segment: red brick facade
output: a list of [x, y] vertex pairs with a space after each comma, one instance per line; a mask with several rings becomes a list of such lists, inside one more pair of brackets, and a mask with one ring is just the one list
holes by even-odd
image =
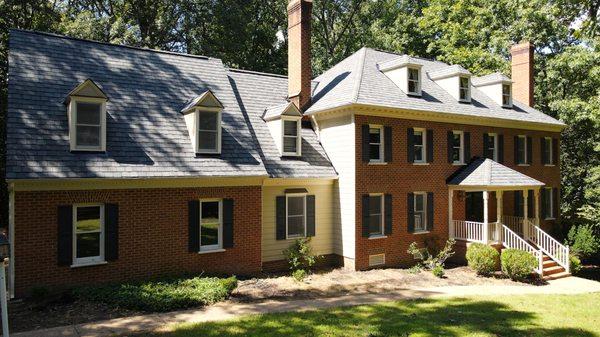
[[[15, 292], [20, 296], [35, 285], [62, 286], [134, 279], [189, 272], [199, 272], [233, 274], [253, 274], [261, 271], [261, 186], [248, 187], [145, 189], [80, 191], [15, 192]], [[119, 204], [119, 259], [104, 265], [74, 268], [57, 265], [57, 206], [86, 202]], [[203, 198], [234, 198], [234, 247], [223, 252], [201, 254], [188, 252], [188, 201]]]
[[[392, 127], [393, 161], [383, 165], [371, 165], [362, 161], [360, 152], [356, 154], [356, 261], [356, 269], [364, 269], [368, 267], [368, 255], [386, 253], [386, 266], [405, 266], [414, 263], [413, 258], [406, 251], [409, 244], [414, 241], [422, 243], [426, 238], [439, 238], [442, 242], [448, 238], [448, 187], [445, 180], [461, 167], [447, 163], [447, 130], [461, 130], [470, 133], [470, 142], [471, 156], [483, 157], [483, 133], [498, 133], [504, 135], [504, 165], [508, 166], [545, 183], [548, 187], [560, 187], [560, 166], [545, 166], [541, 164], [540, 137], [560, 137], [559, 133], [474, 126], [358, 115], [354, 118], [356, 122], [356, 148], [360, 151], [362, 142], [361, 128], [363, 124], [374, 124]], [[361, 236], [361, 221], [362, 217], [361, 196], [370, 193], [384, 193], [391, 194], [393, 198], [393, 233], [385, 238], [371, 239]], [[415, 191], [434, 192], [434, 229], [428, 234], [410, 234], [407, 229], [407, 194]], [[415, 165], [407, 161], [407, 128], [422, 128], [434, 130], [434, 155], [433, 162], [427, 165]], [[533, 141], [533, 153], [531, 166], [515, 166], [514, 151], [514, 135], [524, 135], [531, 136]], [[465, 198], [455, 191], [453, 207], [454, 218], [460, 220], [465, 218]], [[512, 192], [504, 192], [504, 213], [509, 215], [513, 214]], [[496, 212], [495, 197], [491, 194], [489, 206], [489, 220], [495, 221]], [[546, 229], [553, 224], [542, 224]]]

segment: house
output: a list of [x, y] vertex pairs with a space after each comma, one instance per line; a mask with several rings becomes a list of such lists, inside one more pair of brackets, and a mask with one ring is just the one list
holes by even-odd
[[12, 251], [9, 282], [12, 296], [21, 296], [36, 285], [59, 286], [138, 279], [182, 272], [199, 272], [247, 275], [286, 268], [282, 252], [296, 238], [309, 237], [316, 253], [326, 256], [322, 263], [360, 270], [380, 266], [409, 266], [414, 260], [406, 251], [409, 243], [457, 238], [459, 251], [472, 241], [531, 251], [539, 260], [538, 273], [555, 277], [568, 275], [568, 249], [549, 236], [558, 217], [560, 174], [559, 152], [560, 133], [565, 125], [533, 108], [533, 47], [526, 42], [512, 48], [512, 79], [498, 73], [476, 78], [462, 67], [416, 57], [363, 48], [312, 80], [310, 52], [311, 0], [289, 1], [289, 75], [283, 76], [229, 68], [216, 58], [128, 47], [29, 31], [11, 30], [10, 37], [7, 131], [7, 182], [9, 186], [9, 235]]

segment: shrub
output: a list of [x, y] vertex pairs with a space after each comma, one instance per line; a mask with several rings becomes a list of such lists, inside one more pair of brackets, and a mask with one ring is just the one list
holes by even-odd
[[421, 260], [417, 265], [420, 270], [421, 268], [433, 271], [435, 268], [439, 268], [443, 269], [445, 261], [454, 254], [453, 247], [455, 243], [455, 239], [449, 239], [441, 250], [439, 248], [437, 254], [430, 253], [430, 250], [437, 249], [432, 247], [424, 248], [418, 248], [418, 247], [416, 242], [412, 242], [409, 246], [407, 253], [412, 254], [415, 260]]
[[226, 278], [208, 277], [195, 277], [191, 278], [178, 278], [159, 280], [154, 280], [135, 283], [112, 284], [101, 286], [76, 288], [74, 292], [75, 296], [82, 299], [114, 305], [133, 310], [156, 312], [168, 311], [210, 304], [223, 300], [237, 287], [237, 279], [233, 277]]
[[310, 271], [312, 267], [316, 264], [318, 256], [317, 256], [312, 253], [312, 249], [310, 245], [310, 238], [298, 238], [283, 252], [286, 260], [287, 261], [291, 271], [294, 272], [298, 270]]
[[578, 273], [581, 270], [582, 266], [581, 260], [576, 256], [577, 255], [572, 254], [570, 256], [570, 273], [574, 275]]
[[442, 265], [437, 265], [431, 270], [433, 275], [439, 278], [442, 278], [444, 275], [444, 269]]
[[292, 272], [292, 276], [295, 280], [300, 281], [304, 280], [308, 274], [306, 270], [302, 269], [297, 269]]
[[500, 255], [496, 249], [488, 245], [480, 243], [474, 243], [469, 245], [466, 252], [466, 257], [469, 267], [475, 271], [479, 275], [489, 275], [495, 271], [497, 267], [499, 261]]
[[572, 226], [568, 233], [566, 243], [570, 245], [571, 251], [578, 256], [584, 258], [590, 257], [600, 252], [600, 239], [595, 235], [593, 227], [589, 225]]
[[501, 267], [503, 273], [513, 280], [523, 280], [530, 276], [536, 266], [537, 266], [538, 262], [535, 257], [526, 251], [514, 249], [506, 249], [502, 251], [501, 258]]

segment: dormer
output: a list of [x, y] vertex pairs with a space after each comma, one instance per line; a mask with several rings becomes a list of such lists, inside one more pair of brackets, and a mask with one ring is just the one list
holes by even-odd
[[471, 73], [467, 70], [459, 65], [454, 65], [446, 67], [428, 73], [429, 77], [437, 84], [445, 90], [459, 102], [470, 103], [471, 101]]
[[302, 114], [295, 104], [290, 102], [285, 104], [265, 109], [263, 116], [263, 120], [266, 122], [272, 136], [281, 156], [301, 156], [301, 144], [302, 140], [300, 131], [301, 129], [301, 124]]
[[379, 70], [385, 74], [389, 78], [406, 94], [412, 96], [421, 96], [422, 82], [422, 70], [421, 72], [422, 65], [414, 58], [407, 55], [402, 55], [402, 56], [379, 63], [378, 66]]
[[512, 108], [512, 80], [501, 73], [494, 73], [487, 75], [473, 78], [472, 81], [473, 86], [480, 90], [502, 107], [507, 108]]
[[186, 124], [192, 143], [195, 154], [221, 154], [221, 135], [222, 137], [221, 125], [223, 105], [210, 90], [206, 90], [201, 94], [190, 101], [181, 112], [184, 116]]
[[86, 80], [74, 88], [67, 96], [64, 102], [67, 106], [69, 128], [70, 151], [97, 152], [106, 152], [106, 103], [109, 99], [104, 92], [90, 79]]

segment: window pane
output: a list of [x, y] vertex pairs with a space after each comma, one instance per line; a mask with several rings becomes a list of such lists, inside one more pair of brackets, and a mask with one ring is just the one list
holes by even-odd
[[504, 95], [510, 95], [510, 86], [505, 84], [505, 85], [502, 86], [503, 94]]
[[455, 162], [460, 162], [460, 149], [458, 148], [453, 148], [452, 153], [452, 160]]
[[466, 89], [462, 89], [461, 87], [460, 92], [460, 99], [462, 100], [466, 100], [468, 97], [468, 90]]
[[382, 234], [382, 229], [381, 231], [382, 226], [381, 221], [381, 214], [372, 214], [371, 216], [370, 214], [369, 227], [369, 234]]
[[288, 200], [288, 215], [303, 215], [304, 213], [304, 197], [289, 197]]
[[380, 145], [370, 145], [370, 159], [374, 160], [378, 160], [381, 159], [380, 156]]
[[218, 222], [219, 220], [219, 204], [218, 200], [213, 202], [202, 202], [201, 205], [201, 210], [202, 220], [201, 218], [202, 223], [207, 223]]
[[381, 135], [380, 130], [379, 128], [371, 128], [369, 132], [370, 132], [369, 137], [369, 142], [372, 143], [380, 143], [381, 139]]
[[289, 216], [288, 219], [288, 236], [304, 236], [304, 217], [302, 216]]
[[410, 93], [414, 93], [417, 92], [417, 83], [409, 80], [408, 85], [408, 90]]
[[415, 215], [415, 230], [417, 231], [426, 229], [425, 228], [425, 216], [424, 212], [416, 212]]
[[460, 77], [460, 87], [463, 88], [468, 88], [469, 86], [469, 79], [464, 77]]
[[423, 161], [423, 147], [421, 146], [415, 146], [415, 150], [414, 157], [415, 161]]
[[78, 146], [100, 146], [100, 134], [101, 126], [84, 126], [78, 125], [76, 128], [76, 142]]
[[297, 138], [295, 137], [284, 137], [284, 152], [292, 153], [296, 153], [297, 151], [297, 145], [296, 147], [297, 142]]
[[297, 136], [297, 121], [284, 121], [284, 135], [291, 136]]
[[423, 143], [423, 132], [421, 131], [416, 131], [414, 132], [413, 141], [415, 145], [422, 145]]
[[78, 102], [76, 110], [77, 110], [76, 117], [77, 119], [76, 124], [85, 124], [100, 125], [100, 109], [101, 105], [96, 103], [84, 103]]
[[201, 246], [218, 245], [219, 241], [218, 242], [219, 223], [205, 223], [203, 222], [201, 226], [201, 237], [200, 242]]
[[422, 194], [415, 194], [415, 212], [422, 211], [425, 209], [423, 207], [424, 203], [424, 195]]
[[369, 201], [369, 208], [370, 214], [381, 214], [381, 196], [370, 196]]
[[216, 150], [217, 148], [217, 139], [218, 133], [215, 131], [199, 131], [198, 148], [204, 150]]
[[76, 229], [78, 232], [85, 231], [100, 231], [101, 227], [100, 222], [100, 206], [91, 206], [89, 207], [77, 207], [77, 216]]
[[76, 247], [77, 245], [76, 254], [76, 258], [94, 257], [100, 255], [100, 233], [99, 232], [95, 233], [76, 234]]
[[218, 120], [218, 112], [200, 112], [199, 115], [199, 129], [202, 130], [217, 130]]
[[453, 134], [453, 146], [456, 147], [460, 147], [461, 145], [461, 135], [459, 134]]
[[417, 69], [415, 69], [409, 68], [409, 80], [416, 81], [420, 80], [419, 79], [419, 74]]
[[525, 146], [526, 146], [525, 142], [525, 138], [519, 137], [518, 138], [518, 145], [517, 152], [518, 158], [518, 163], [522, 163], [521, 164], [525, 163]]

